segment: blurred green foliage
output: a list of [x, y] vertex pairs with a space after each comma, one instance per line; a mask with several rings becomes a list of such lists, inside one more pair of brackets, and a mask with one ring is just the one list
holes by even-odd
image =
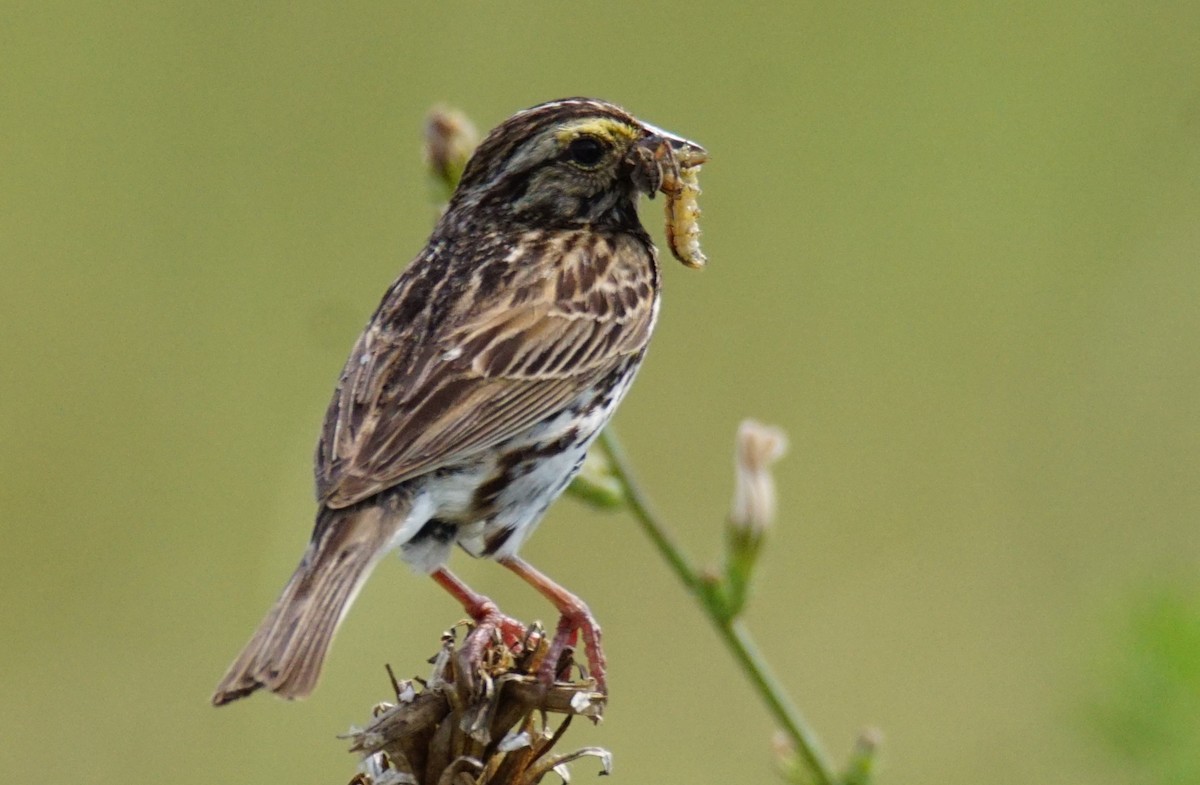
[[[345, 782], [353, 762], [335, 736], [384, 695], [383, 661], [417, 674], [459, 609], [394, 562], [381, 564], [344, 625], [317, 693], [302, 705], [257, 699], [217, 711], [206, 698], [295, 565], [312, 522], [311, 456], [321, 417], [346, 353], [388, 283], [423, 243], [435, 214], [420, 152], [423, 116], [438, 101], [465, 108], [483, 131], [523, 106], [571, 94], [598, 95], [705, 145], [703, 242], [711, 264], [702, 274], [665, 264], [665, 299], [654, 347], [617, 421], [625, 446], [659, 507], [699, 561], [714, 560], [732, 485], [730, 435], [746, 415], [781, 424], [793, 446], [777, 474], [781, 515], [762, 556], [747, 624], [838, 761], [865, 722], [886, 730], [879, 783], [1126, 783], [1136, 764], [1109, 757], [1074, 717], [1095, 693], [1110, 606], [1149, 580], [1195, 573], [1200, 559], [1200, 263], [1200, 8], [1193, 2], [686, 4], [285, 3], [43, 2], [6, 4], [0, 34], [0, 588], [5, 601], [0, 649], [0, 781]], [[613, 701], [592, 742], [614, 750], [617, 776], [632, 781], [768, 781], [770, 723], [681, 590], [629, 520], [563, 500], [523, 554], [587, 599], [604, 626]], [[515, 616], [545, 619], [547, 606], [494, 565], [457, 557], [453, 566]], [[661, 202], [642, 213], [661, 240]]]
[[1200, 605], [1200, 592], [1180, 586], [1163, 588], [1142, 598], [1133, 610], [1129, 627], [1115, 649], [1112, 682], [1106, 686], [1095, 715], [1096, 725], [1106, 742], [1129, 764], [1137, 782], [1149, 785], [1181, 785], [1200, 782]]

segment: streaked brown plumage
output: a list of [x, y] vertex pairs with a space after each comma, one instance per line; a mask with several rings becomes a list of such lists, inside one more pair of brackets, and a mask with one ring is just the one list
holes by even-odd
[[328, 410], [316, 457], [318, 517], [306, 554], [278, 601], [218, 687], [212, 702], [220, 705], [264, 687], [290, 699], [311, 693], [336, 626], [376, 562], [392, 548], [453, 593], [478, 622], [505, 625], [492, 603], [459, 583], [443, 566], [455, 541], [473, 555], [496, 558], [552, 600], [563, 615], [551, 651], [560, 652], [576, 631], [582, 632], [593, 674], [604, 685], [599, 630], [584, 604], [517, 557], [517, 549], [578, 470], [588, 447], [622, 399], [641, 361], [657, 316], [659, 281], [656, 252], [635, 211], [638, 194], [654, 195], [677, 152], [702, 161], [702, 148], [639, 121], [614, 105], [588, 99], [565, 99], [522, 111], [495, 129], [478, 147], [425, 249], [390, 288], [349, 356]]

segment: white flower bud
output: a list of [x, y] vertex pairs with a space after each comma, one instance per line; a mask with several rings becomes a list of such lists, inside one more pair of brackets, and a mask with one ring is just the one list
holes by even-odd
[[441, 182], [452, 192], [470, 156], [478, 142], [478, 133], [472, 123], [463, 113], [447, 107], [440, 106], [432, 108], [427, 118], [425, 129], [425, 155], [426, 161], [436, 179]]
[[744, 420], [737, 431], [735, 455], [735, 490], [730, 518], [730, 523], [735, 529], [757, 534], [765, 530], [775, 518], [776, 496], [771, 466], [786, 453], [787, 437], [781, 429], [764, 425], [753, 420]]

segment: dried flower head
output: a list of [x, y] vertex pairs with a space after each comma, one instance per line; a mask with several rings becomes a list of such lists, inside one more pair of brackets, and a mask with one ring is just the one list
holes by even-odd
[[[604, 705], [603, 695], [592, 690], [592, 683], [558, 682], [546, 689], [536, 678], [537, 668], [549, 645], [544, 636], [535, 636], [517, 653], [498, 640], [487, 641], [484, 657], [470, 664], [461, 653], [471, 645], [471, 636], [458, 648], [453, 629], [443, 635], [441, 651], [434, 657], [432, 675], [426, 680], [392, 681], [397, 702], [378, 705], [368, 726], [351, 732], [351, 751], [366, 754], [359, 772], [350, 785], [536, 785], [551, 771], [566, 780], [566, 764], [587, 755], [599, 758], [604, 774], [611, 769], [610, 753], [594, 746], [556, 755], [553, 750], [577, 714], [599, 721]], [[568, 675], [574, 667], [567, 656], [559, 675]], [[548, 719], [554, 713], [564, 717], [555, 727]]]
[[787, 439], [785, 433], [779, 428], [765, 425], [749, 419], [742, 422], [737, 432], [735, 455], [735, 490], [729, 523], [736, 529], [752, 532], [762, 532], [774, 519], [776, 507], [776, 496], [771, 466], [786, 453]]
[[435, 106], [427, 116], [425, 128], [425, 158], [430, 169], [437, 181], [445, 186], [448, 195], [456, 187], [469, 158], [479, 142], [478, 131], [463, 112], [444, 106]]

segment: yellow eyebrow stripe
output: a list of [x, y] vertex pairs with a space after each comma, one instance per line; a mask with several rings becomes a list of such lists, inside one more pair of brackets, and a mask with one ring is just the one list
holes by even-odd
[[614, 145], [623, 142], [627, 143], [638, 139], [638, 130], [625, 123], [609, 118], [591, 118], [562, 125], [556, 133], [556, 137], [560, 144], [566, 144], [582, 135], [591, 135], [605, 140]]

